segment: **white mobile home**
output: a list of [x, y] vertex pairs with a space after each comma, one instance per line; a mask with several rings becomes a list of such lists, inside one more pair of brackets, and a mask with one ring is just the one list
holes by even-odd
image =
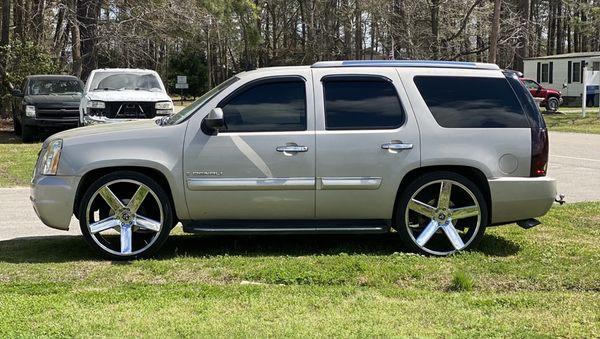
[[600, 71], [600, 52], [582, 52], [580, 53], [572, 53], [531, 58], [524, 60], [524, 76], [535, 80], [544, 87], [557, 89], [561, 91], [566, 103], [579, 104], [583, 89], [583, 68], [586, 63], [588, 71]]

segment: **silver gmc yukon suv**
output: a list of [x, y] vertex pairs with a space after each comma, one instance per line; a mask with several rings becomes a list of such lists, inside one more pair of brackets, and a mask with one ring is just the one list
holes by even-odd
[[540, 223], [534, 219], [548, 212], [556, 195], [555, 180], [546, 177], [548, 142], [546, 126], [532, 98], [519, 79], [491, 64], [426, 61], [322, 61], [310, 66], [266, 68], [238, 74], [214, 88], [179, 113], [160, 119], [84, 127], [55, 134], [44, 142], [32, 180], [31, 201], [41, 220], [50, 227], [67, 230], [73, 214], [78, 218], [84, 238], [95, 250], [112, 259], [131, 259], [150, 255], [159, 249], [178, 221], [185, 232], [206, 234], [325, 233], [377, 233], [396, 232], [410, 250], [431, 255], [446, 255], [477, 246], [486, 227], [516, 222], [527, 229]]

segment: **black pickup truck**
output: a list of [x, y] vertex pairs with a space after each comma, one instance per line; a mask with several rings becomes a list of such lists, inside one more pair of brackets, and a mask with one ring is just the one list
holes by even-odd
[[66, 128], [77, 127], [79, 123], [79, 105], [83, 89], [83, 82], [76, 77], [67, 75], [32, 75], [26, 77], [21, 88], [13, 91], [13, 100], [12, 104], [14, 128], [16, 134], [21, 136], [25, 143], [35, 139], [39, 130], [51, 128]]

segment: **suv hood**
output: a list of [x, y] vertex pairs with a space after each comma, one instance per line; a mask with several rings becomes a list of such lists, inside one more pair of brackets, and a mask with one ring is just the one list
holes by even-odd
[[548, 94], [556, 94], [558, 96], [562, 95], [561, 94], [561, 92], [555, 89], [549, 88], [546, 89]]
[[81, 95], [28, 95], [24, 97], [24, 101], [29, 104], [36, 105], [43, 105], [47, 107], [78, 107], [81, 99]]
[[155, 102], [160, 101], [171, 101], [170, 97], [166, 93], [162, 92], [154, 92], [142, 90], [98, 90], [96, 91], [90, 91], [85, 95], [91, 100], [95, 100], [108, 102], [121, 101]]
[[63, 131], [55, 134], [47, 139], [47, 140], [60, 138], [66, 141], [75, 138], [101, 134], [117, 134], [121, 132], [133, 132], [139, 130], [144, 130], [157, 128], [161, 128], [155, 121], [155, 119], [147, 119], [143, 120], [138, 120], [125, 122], [101, 124], [87, 126]]

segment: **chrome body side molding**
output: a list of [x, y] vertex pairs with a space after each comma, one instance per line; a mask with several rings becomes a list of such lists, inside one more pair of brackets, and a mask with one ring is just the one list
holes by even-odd
[[320, 189], [325, 190], [374, 190], [378, 189], [381, 185], [382, 181], [382, 177], [325, 177], [320, 179]]
[[187, 178], [187, 188], [193, 191], [248, 191], [271, 190], [315, 190], [315, 178], [217, 178]]

